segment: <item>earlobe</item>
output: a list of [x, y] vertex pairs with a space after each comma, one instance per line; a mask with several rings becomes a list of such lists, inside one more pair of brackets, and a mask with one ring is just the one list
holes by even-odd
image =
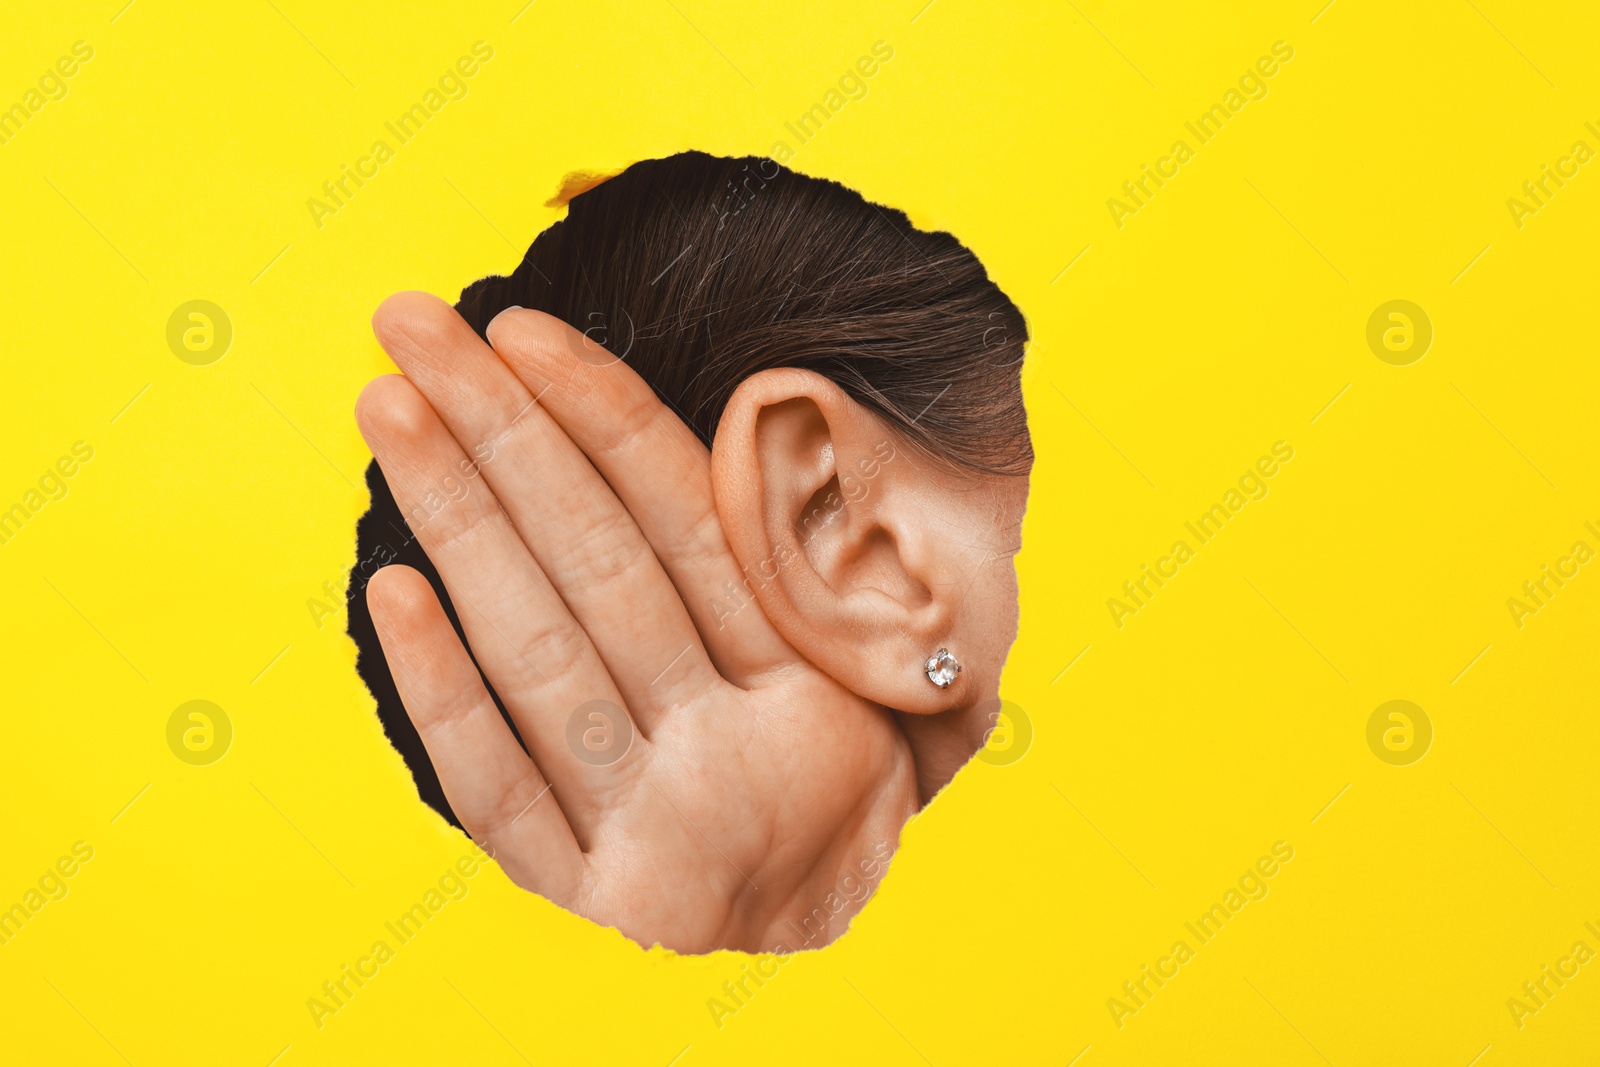
[[971, 538], [960, 537], [961, 517], [943, 504], [935, 481], [948, 476], [908, 447], [884, 419], [849, 397], [835, 383], [810, 371], [786, 368], [760, 372], [740, 385], [724, 411], [713, 446], [713, 480], [718, 509], [728, 541], [745, 574], [745, 587], [785, 639], [817, 666], [861, 696], [897, 710], [933, 714], [967, 702], [978, 683], [969, 670], [947, 687], [932, 682], [925, 671], [927, 658], [942, 648], [959, 649], [958, 607], [980, 561], [969, 559]]

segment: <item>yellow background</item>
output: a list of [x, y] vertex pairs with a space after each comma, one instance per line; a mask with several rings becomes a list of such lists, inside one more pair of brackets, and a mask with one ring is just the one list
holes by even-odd
[[[1600, 211], [1600, 164], [1590, 163], [1519, 229], [1505, 203], [1600, 122], [1592, 4], [1433, 3], [1043, 4], [1010, 11], [959, 0], [834, 4], [800, 11], [700, 0], [371, 4], [101, 2], [7, 5], [0, 37], [0, 106], [16, 101], [79, 39], [95, 54], [1, 151], [0, 507], [10, 507], [79, 439], [96, 454], [0, 553], [5, 699], [0, 906], [9, 906], [80, 839], [96, 854], [0, 953], [4, 1060], [85, 1063], [963, 1063], [1543, 1064], [1572, 1061], [1600, 1039], [1600, 962], [1591, 962], [1519, 1030], [1505, 1003], [1600, 923], [1595, 784], [1600, 565], [1591, 562], [1519, 630], [1505, 603], [1599, 523], [1593, 255]], [[558, 210], [543, 206], [569, 170], [604, 171], [682, 149], [764, 154], [784, 140], [801, 171], [836, 178], [968, 243], [1032, 320], [1026, 391], [1039, 458], [1024, 536], [1022, 629], [1003, 687], [1035, 729], [1021, 760], [973, 765], [909, 827], [887, 882], [841, 943], [793, 960], [719, 1029], [707, 1004], [748, 958], [649, 954], [484, 872], [319, 1030], [305, 1006], [468, 848], [419, 801], [356, 676], [342, 612], [319, 629], [307, 604], [351, 566], [367, 454], [350, 415], [359, 387], [388, 366], [366, 324], [380, 298], [405, 287], [453, 297], [473, 278], [509, 269]], [[1296, 458], [1120, 630], [1105, 605], [1279, 439]], [[480, 39], [495, 58], [320, 229], [305, 204]], [[1157, 158], [1280, 39], [1295, 58], [1137, 214], [1114, 224], [1105, 202]], [[1117, 1026], [1107, 1005], [1280, 839], [1296, 857], [1142, 1009]], [[164, 340], [172, 309], [197, 297], [219, 303], [235, 327], [231, 350], [209, 367], [181, 363]], [[220, 763], [190, 767], [166, 747], [167, 717], [192, 698], [224, 707], [236, 736]], [[1436, 337], [1419, 363], [1391, 367], [1364, 340], [1372, 309], [1400, 297], [1426, 309]], [[1422, 706], [1436, 734], [1421, 762], [1392, 767], [1367, 748], [1367, 717], [1391, 698]], [[807, 145], [785, 130], [881, 39], [895, 54]]]

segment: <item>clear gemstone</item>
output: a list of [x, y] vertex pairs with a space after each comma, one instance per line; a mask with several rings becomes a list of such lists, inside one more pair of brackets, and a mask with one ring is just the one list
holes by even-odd
[[925, 672], [930, 682], [941, 688], [946, 688], [954, 681], [961, 668], [955, 657], [946, 649], [941, 649], [925, 662]]

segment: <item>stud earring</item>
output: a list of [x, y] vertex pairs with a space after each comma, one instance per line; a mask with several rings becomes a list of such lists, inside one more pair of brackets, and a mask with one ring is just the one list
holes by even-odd
[[941, 689], [949, 687], [961, 670], [961, 665], [948, 649], [943, 648], [928, 658], [924, 665], [924, 671], [929, 681]]

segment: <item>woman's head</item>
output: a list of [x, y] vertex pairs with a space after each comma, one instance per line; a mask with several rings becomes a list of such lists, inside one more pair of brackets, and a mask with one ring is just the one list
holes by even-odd
[[[1027, 330], [1022, 315], [954, 236], [916, 230], [901, 212], [873, 204], [840, 185], [790, 172], [770, 160], [687, 154], [637, 164], [571, 199], [567, 216], [539, 235], [513, 274], [482, 279], [465, 290], [456, 310], [475, 331], [506, 354], [510, 329], [496, 343], [494, 319], [509, 307], [532, 309], [572, 326], [543, 331], [564, 349], [521, 362], [571, 377], [636, 372], [710, 449], [716, 516], [743, 574], [697, 613], [734, 632], [765, 617], [812, 664], [861, 697], [899, 712], [907, 730], [943, 738], [939, 760], [917, 764], [925, 795], [944, 783], [982, 740], [973, 716], [994, 705], [1001, 668], [1016, 631], [1017, 601], [1013, 568], [1032, 457], [1019, 381]], [[448, 811], [397, 699], [358, 587], [352, 583], [351, 631], [364, 653], [359, 666], [429, 802]], [[383, 551], [401, 516], [374, 465], [373, 510], [360, 525], [360, 558], [409, 563], [429, 576], [450, 610], [441, 581], [415, 542]], [[946, 689], [931, 684], [922, 663], [943, 648], [954, 654], [963, 670]], [[379, 313], [393, 330], [407, 313], [403, 299]]]
[[1033, 461], [1018, 378], [1027, 331], [1019, 310], [988, 277], [981, 263], [950, 234], [917, 231], [900, 211], [879, 206], [837, 183], [798, 174], [762, 157], [731, 159], [692, 152], [637, 163], [571, 200], [567, 217], [538, 236], [514, 274], [478, 280], [464, 292], [456, 309], [482, 335], [497, 312], [517, 304], [561, 318], [635, 369], [710, 446], [724, 407], [736, 387], [761, 370], [783, 367], [807, 368], [829, 379], [928, 454], [980, 472], [1025, 476]]
[[[456, 310], [482, 335], [499, 312], [514, 305], [549, 313], [583, 334], [573, 349], [586, 364], [627, 363], [711, 446], [724, 531], [745, 569], [744, 588], [729, 590], [718, 617], [735, 626], [744, 603], [756, 599], [802, 653], [862, 695], [901, 710], [931, 714], [992, 697], [1015, 630], [1016, 596], [1012, 570], [1032, 453], [1019, 381], [1027, 328], [1021, 314], [956, 237], [915, 229], [901, 211], [873, 204], [836, 182], [804, 176], [760, 157], [732, 159], [691, 152], [636, 164], [571, 199], [566, 217], [538, 236], [512, 276], [482, 278], [464, 292]], [[946, 692], [929, 685], [915, 665], [945, 646], [964, 664], [960, 683]]]

